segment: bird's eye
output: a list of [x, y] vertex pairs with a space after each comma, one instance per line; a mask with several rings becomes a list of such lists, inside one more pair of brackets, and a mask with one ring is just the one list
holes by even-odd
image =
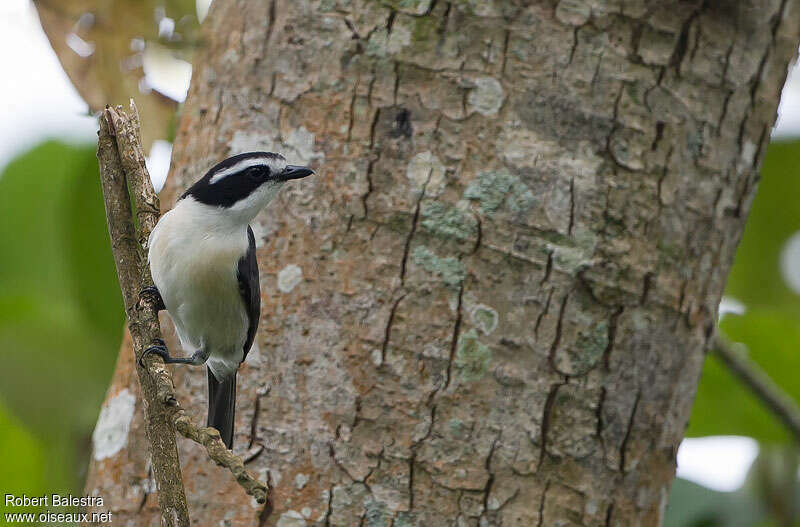
[[263, 171], [261, 167], [255, 167], [255, 166], [247, 169], [245, 173], [246, 173], [247, 177], [251, 179], [262, 179], [262, 177]]

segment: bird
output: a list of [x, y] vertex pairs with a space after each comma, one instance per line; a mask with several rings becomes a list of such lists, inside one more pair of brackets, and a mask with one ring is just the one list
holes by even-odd
[[174, 207], [159, 219], [148, 239], [148, 258], [153, 284], [140, 292], [140, 297], [149, 297], [157, 311], [165, 309], [173, 323], [182, 349], [193, 354], [188, 357], [172, 357], [163, 340], [157, 339], [143, 352], [140, 363], [150, 354], [160, 355], [167, 364], [206, 365], [208, 381], [208, 407], [207, 426], [217, 429], [225, 446], [232, 450], [237, 370], [253, 344], [260, 318], [260, 284], [254, 232], [250, 225], [258, 213], [269, 204], [287, 182], [313, 175], [314, 171], [308, 167], [288, 164], [282, 155], [270, 152], [248, 152], [229, 157], [214, 166], [179, 198]]

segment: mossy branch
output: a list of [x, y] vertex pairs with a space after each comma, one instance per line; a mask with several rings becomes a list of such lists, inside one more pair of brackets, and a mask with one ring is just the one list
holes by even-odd
[[[159, 201], [150, 181], [141, 144], [139, 116], [135, 104], [131, 100], [129, 113], [119, 107], [107, 107], [101, 116], [97, 154], [111, 243], [136, 358], [137, 372], [145, 404], [146, 429], [151, 450], [153, 470], [159, 493], [159, 503], [164, 525], [188, 527], [189, 519], [175, 436], [175, 431], [205, 447], [209, 457], [219, 465], [228, 468], [245, 491], [260, 503], [266, 503], [269, 488], [245, 468], [243, 461], [224, 446], [216, 429], [197, 426], [181, 407], [175, 395], [172, 376], [160, 357], [150, 354], [142, 364], [140, 360], [144, 350], [161, 336], [157, 310], [148, 296], [140, 298], [139, 293], [145, 286], [153, 285], [146, 256], [149, 236], [159, 218]], [[131, 198], [136, 211], [136, 222], [133, 217]]]

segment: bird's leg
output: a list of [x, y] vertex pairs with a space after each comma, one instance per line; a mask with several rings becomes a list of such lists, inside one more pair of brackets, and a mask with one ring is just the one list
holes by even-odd
[[205, 363], [210, 353], [202, 349], [195, 351], [191, 357], [185, 358], [174, 358], [170, 356], [167, 348], [162, 339], [155, 339], [153, 345], [152, 345], [143, 351], [140, 361], [140, 365], [144, 367], [144, 360], [148, 355], [153, 354], [159, 355], [166, 364], [182, 364], [201, 365]]
[[166, 309], [163, 299], [158, 289], [154, 286], [149, 286], [143, 288], [139, 293], [139, 300], [146, 300], [151, 302], [156, 312]]

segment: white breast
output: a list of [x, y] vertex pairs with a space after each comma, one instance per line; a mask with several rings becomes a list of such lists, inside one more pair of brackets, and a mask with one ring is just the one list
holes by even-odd
[[183, 198], [176, 207], [161, 218], [150, 237], [149, 257], [152, 276], [176, 329], [185, 352], [189, 354], [201, 349], [209, 353], [208, 365], [219, 379], [226, 377], [234, 372], [243, 358], [243, 346], [246, 339], [248, 324], [247, 312], [238, 287], [237, 266], [239, 259], [246, 253], [248, 246], [246, 227], [226, 221], [217, 209], [199, 203], [190, 198]]

